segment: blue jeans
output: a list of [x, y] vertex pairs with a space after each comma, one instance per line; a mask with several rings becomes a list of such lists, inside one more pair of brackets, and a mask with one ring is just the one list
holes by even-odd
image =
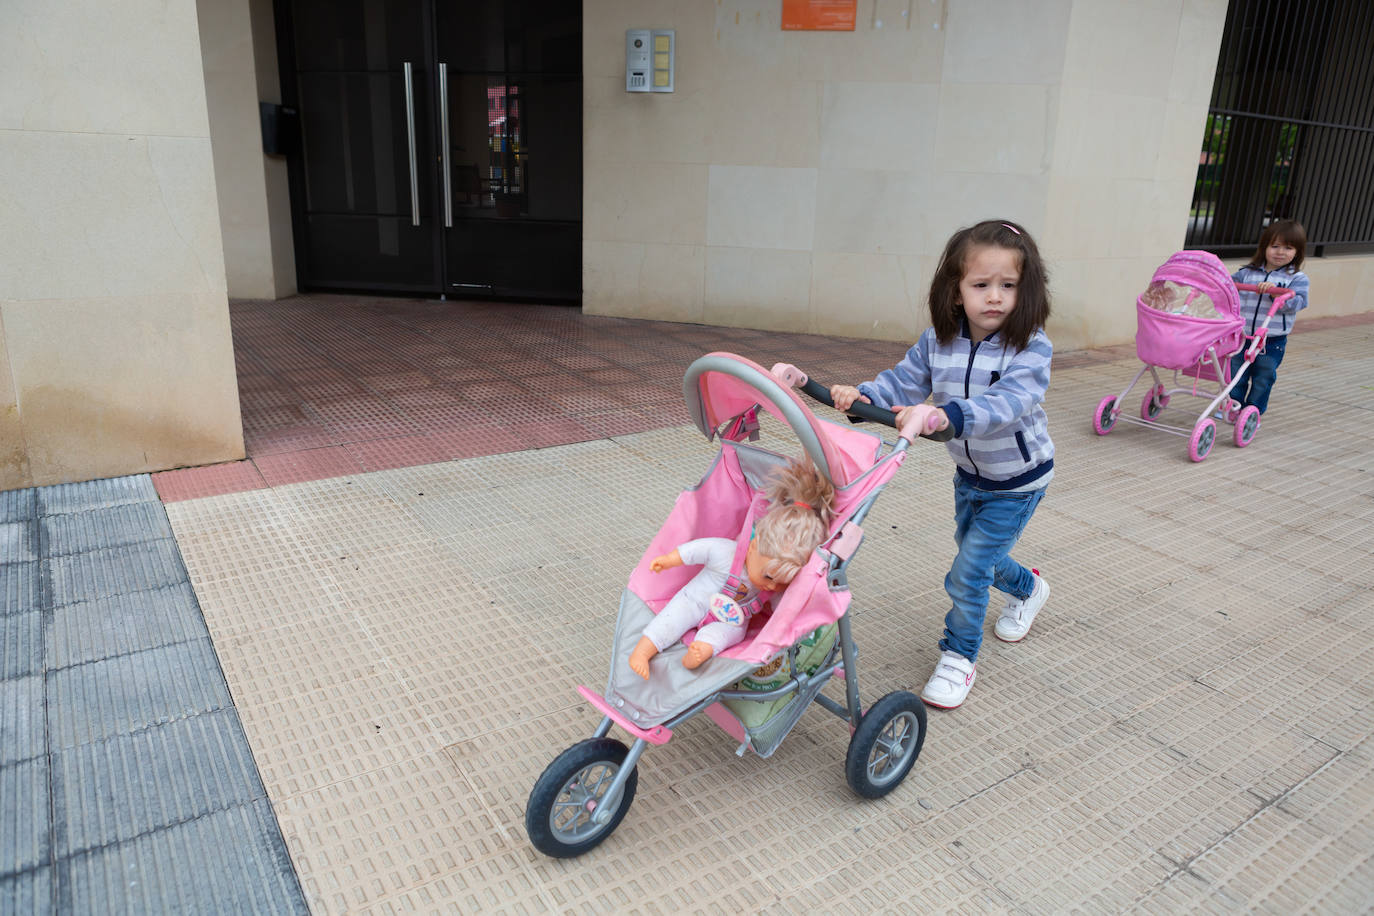
[[972, 661], [976, 659], [982, 641], [990, 585], [1017, 598], [1027, 598], [1035, 587], [1031, 571], [1008, 556], [1043, 496], [1046, 489], [1008, 493], [980, 490], [955, 476], [955, 506], [957, 555], [945, 580], [945, 587], [953, 605], [945, 619], [944, 637], [939, 642], [940, 650], [956, 652]]
[[[1263, 352], [1257, 356], [1250, 368], [1232, 390], [1231, 396], [1245, 406], [1255, 406], [1262, 415], [1266, 411], [1270, 393], [1276, 377], [1277, 370], [1284, 356], [1288, 337], [1284, 335], [1266, 339]], [[1239, 372], [1243, 362], [1243, 350], [1231, 359], [1232, 379]]]

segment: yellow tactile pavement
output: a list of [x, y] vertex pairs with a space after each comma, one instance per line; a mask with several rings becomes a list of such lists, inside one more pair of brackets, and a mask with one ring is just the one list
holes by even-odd
[[[1185, 440], [1127, 425], [1100, 439], [1089, 426], [1098, 399], [1123, 387], [1137, 364], [1130, 358], [1057, 369], [1047, 407], [1058, 452], [1055, 481], [1016, 553], [1048, 578], [1054, 595], [1024, 643], [985, 642], [977, 684], [962, 710], [932, 714], [924, 753], [903, 786], [877, 803], [855, 798], [844, 781], [847, 728], [824, 710], [810, 710], [771, 758], [736, 757], [734, 743], [702, 716], [640, 761], [639, 793], [621, 827], [594, 852], [569, 862], [546, 859], [527, 843], [522, 809], [537, 775], [562, 749], [590, 735], [600, 718], [575, 695], [574, 684], [604, 685], [618, 598], [633, 565], [680, 490], [699, 479], [714, 451], [691, 427], [172, 503], [166, 506], [261, 773], [315, 913], [812, 912], [1355, 912], [1374, 908], [1374, 358], [1374, 322], [1295, 336], [1259, 439], [1243, 451], [1221, 438], [1207, 462], [1188, 462]], [[940, 446], [923, 443], [876, 505], [851, 576], [861, 692], [867, 703], [894, 689], [919, 689], [933, 666], [945, 603], [941, 582], [953, 551], [951, 466]]]

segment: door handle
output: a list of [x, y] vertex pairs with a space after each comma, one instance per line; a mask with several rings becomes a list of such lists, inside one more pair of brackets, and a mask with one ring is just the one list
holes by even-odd
[[444, 212], [444, 227], [449, 228], [453, 226], [451, 177], [451, 169], [449, 161], [450, 137], [447, 68], [447, 64], [441, 61], [438, 65], [441, 120], [441, 140], [442, 144], [441, 163], [443, 182]]
[[404, 78], [410, 177], [410, 187], [412, 211], [412, 226], [420, 226], [418, 181], [415, 124], [415, 113], [412, 62], [404, 61]]

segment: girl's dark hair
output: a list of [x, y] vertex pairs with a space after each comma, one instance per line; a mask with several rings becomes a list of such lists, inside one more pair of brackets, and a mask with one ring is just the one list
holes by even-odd
[[965, 318], [960, 298], [959, 287], [970, 251], [979, 247], [995, 247], [1016, 251], [1019, 255], [1020, 276], [1017, 287], [1016, 305], [999, 331], [1004, 342], [1014, 350], [1024, 349], [1037, 329], [1042, 328], [1051, 314], [1047, 271], [1034, 240], [1020, 224], [1004, 220], [986, 220], [971, 227], [960, 229], [948, 241], [932, 280], [928, 301], [933, 329], [940, 344], [950, 344], [959, 334]]
[[1276, 238], [1292, 246], [1295, 250], [1295, 256], [1286, 269], [1290, 268], [1295, 271], [1299, 269], [1305, 258], [1306, 236], [1304, 227], [1297, 220], [1286, 219], [1273, 222], [1264, 228], [1255, 252], [1248, 266], [1262, 269], [1267, 263], [1266, 250]]

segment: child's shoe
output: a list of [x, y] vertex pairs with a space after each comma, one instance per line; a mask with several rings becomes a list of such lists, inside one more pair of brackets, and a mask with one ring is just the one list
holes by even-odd
[[997, 638], [1005, 642], [1018, 642], [1026, 636], [1038, 611], [1042, 608], [1049, 596], [1049, 586], [1040, 576], [1037, 570], [1032, 570], [1035, 582], [1032, 594], [1024, 599], [1009, 597], [1006, 605], [995, 625], [994, 633]]
[[929, 705], [943, 709], [955, 709], [963, 703], [976, 678], [975, 664], [960, 654], [950, 651], [944, 651], [931, 677], [920, 695], [922, 700]]

